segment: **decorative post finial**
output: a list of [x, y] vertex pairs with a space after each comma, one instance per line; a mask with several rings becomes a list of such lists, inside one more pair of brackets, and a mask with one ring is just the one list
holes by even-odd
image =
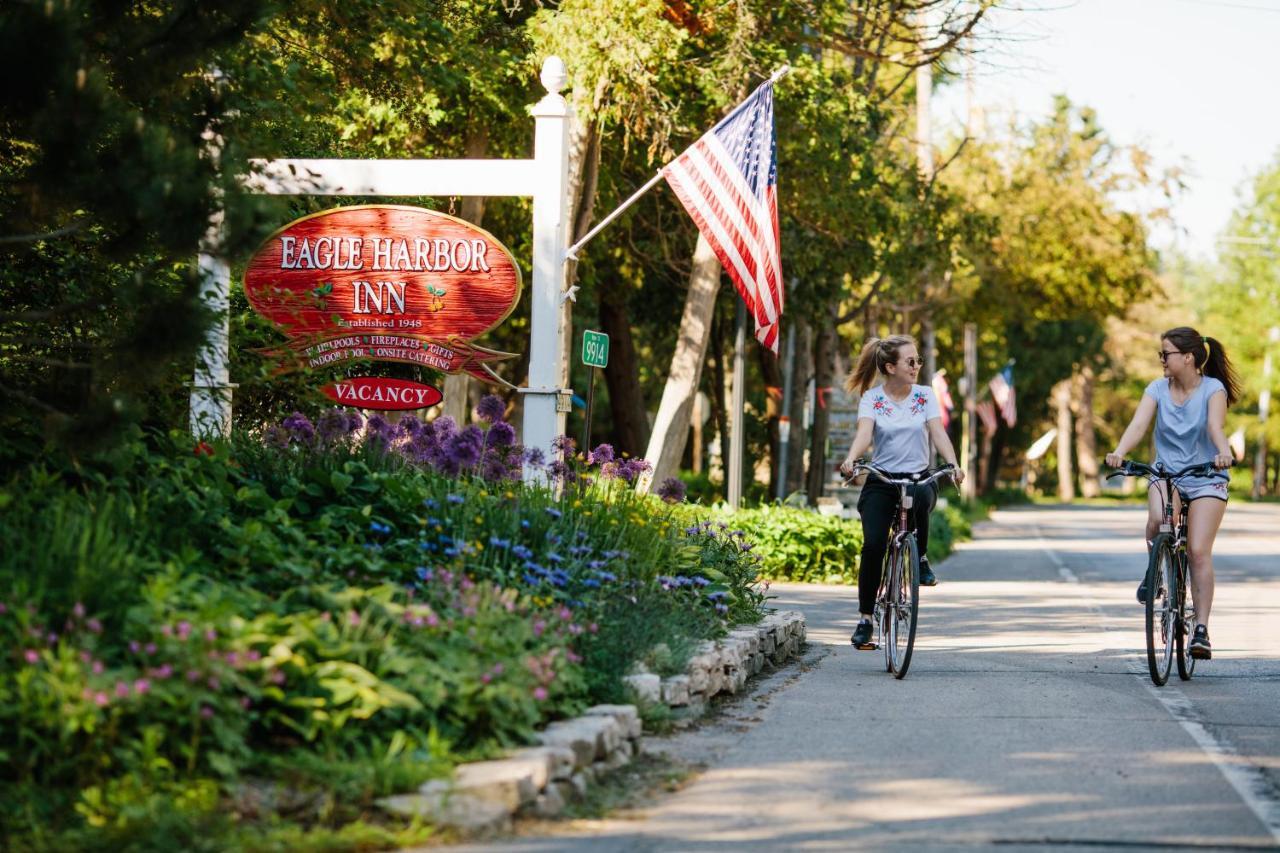
[[568, 81], [566, 69], [563, 60], [557, 56], [548, 56], [543, 63], [540, 75], [540, 80], [548, 92], [553, 95], [558, 93], [564, 88]]

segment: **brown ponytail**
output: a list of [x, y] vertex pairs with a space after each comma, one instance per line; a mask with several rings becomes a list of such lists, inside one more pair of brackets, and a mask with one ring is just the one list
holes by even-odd
[[848, 393], [859, 396], [875, 384], [878, 375], [886, 372], [884, 367], [897, 363], [900, 348], [907, 345], [915, 345], [914, 339], [905, 335], [895, 335], [884, 339], [872, 338], [864, 345], [853, 369], [846, 380], [845, 387]]
[[1193, 327], [1177, 327], [1166, 332], [1161, 336], [1162, 340], [1170, 340], [1180, 352], [1192, 354], [1197, 367], [1203, 374], [1221, 381], [1225, 389], [1228, 406], [1232, 405], [1239, 399], [1241, 390], [1240, 381], [1221, 343], [1214, 338], [1201, 336]]

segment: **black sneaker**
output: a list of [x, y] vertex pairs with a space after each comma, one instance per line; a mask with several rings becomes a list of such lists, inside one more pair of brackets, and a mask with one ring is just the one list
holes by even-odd
[[920, 568], [920, 585], [932, 587], [938, 585], [938, 579], [931, 568], [927, 558], [921, 557], [919, 562]]
[[1190, 645], [1190, 653], [1191, 657], [1200, 660], [1207, 660], [1212, 658], [1212, 651], [1206, 625], [1198, 624], [1195, 628], [1193, 636]]
[[873, 631], [873, 626], [870, 620], [863, 619], [858, 624], [851, 638], [851, 643], [860, 650], [875, 650], [876, 644], [872, 641]]
[[1147, 585], [1145, 577], [1140, 583], [1137, 589], [1137, 598], [1138, 602], [1145, 605], [1147, 597]]

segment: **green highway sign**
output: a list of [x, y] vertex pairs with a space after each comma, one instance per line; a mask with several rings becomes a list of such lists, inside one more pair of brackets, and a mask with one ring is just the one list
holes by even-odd
[[584, 330], [582, 345], [582, 360], [583, 364], [590, 367], [603, 368], [607, 367], [609, 348], [609, 338], [606, 333], [589, 330]]

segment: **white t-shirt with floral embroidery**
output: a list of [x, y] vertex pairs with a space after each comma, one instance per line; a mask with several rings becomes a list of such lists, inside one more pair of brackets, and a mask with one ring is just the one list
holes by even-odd
[[885, 393], [883, 384], [869, 389], [860, 399], [858, 419], [869, 418], [874, 423], [872, 464], [886, 471], [897, 473], [911, 473], [925, 470], [929, 465], [929, 439], [926, 427], [927, 420], [940, 417], [940, 407], [931, 388], [923, 385], [912, 385], [909, 395], [901, 401], [894, 400]]

